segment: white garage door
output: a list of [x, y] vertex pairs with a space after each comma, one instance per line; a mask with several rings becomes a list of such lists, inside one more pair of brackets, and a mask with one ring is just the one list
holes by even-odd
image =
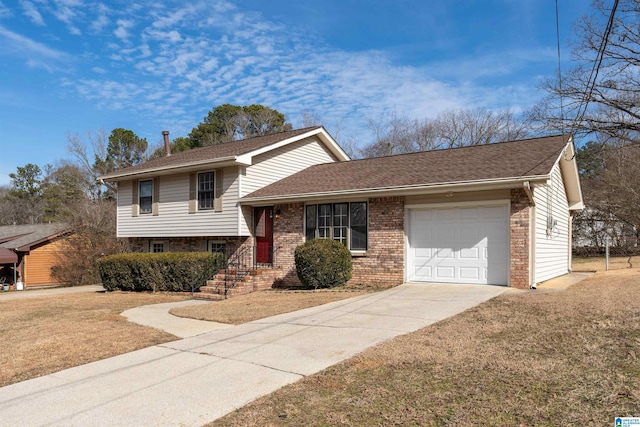
[[419, 281], [445, 283], [490, 284], [506, 285], [508, 280], [509, 246], [508, 205], [492, 205], [486, 206], [422, 209], [410, 210], [410, 222], [408, 260], [408, 280]]

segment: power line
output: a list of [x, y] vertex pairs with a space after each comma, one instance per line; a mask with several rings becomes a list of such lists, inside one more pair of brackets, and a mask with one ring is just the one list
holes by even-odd
[[578, 114], [575, 119], [574, 123], [581, 123], [584, 119], [584, 115], [586, 114], [587, 108], [594, 90], [599, 71], [604, 57], [604, 52], [608, 43], [608, 40], [613, 27], [614, 18], [619, 0], [615, 0], [611, 10], [606, 28], [601, 41], [596, 58], [587, 83], [587, 92], [578, 108]]
[[558, 76], [560, 99], [560, 114], [561, 134], [565, 135], [564, 134], [564, 124], [563, 101], [563, 90], [561, 67], [561, 45], [560, 40], [559, 17], [559, 5], [558, 7], [559, 0], [555, 0], [556, 26], [557, 48], [558, 69], [557, 72]]

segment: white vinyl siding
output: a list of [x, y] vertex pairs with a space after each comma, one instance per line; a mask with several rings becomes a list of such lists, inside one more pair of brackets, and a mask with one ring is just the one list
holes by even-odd
[[[248, 207], [239, 207], [238, 198], [315, 164], [332, 162], [337, 160], [317, 137], [311, 137], [267, 152], [254, 157], [251, 165], [243, 167], [237, 166], [223, 168], [223, 194], [221, 212], [218, 208], [202, 210], [189, 206], [190, 184], [190, 173], [162, 176], [158, 177], [159, 189], [159, 207], [157, 216], [146, 215], [132, 216], [132, 181], [119, 182], [118, 201], [118, 237], [151, 237], [156, 238], [169, 237], [224, 236], [250, 236], [252, 227], [252, 209]], [[211, 171], [206, 169], [199, 172]]]
[[132, 217], [130, 204], [132, 187], [132, 182], [120, 182], [118, 198], [118, 237], [179, 237], [216, 236], [234, 236], [243, 235], [238, 232], [239, 219], [238, 194], [238, 167], [223, 168], [223, 186], [224, 190], [222, 211], [204, 210], [189, 214], [189, 180], [190, 174], [186, 173], [159, 177], [160, 204], [158, 216], [144, 215]]
[[335, 157], [314, 137], [299, 141], [257, 156], [253, 160], [253, 165], [246, 167], [246, 174], [242, 178], [242, 197], [263, 187], [316, 164], [332, 162], [336, 161]]
[[567, 198], [560, 168], [557, 164], [552, 171], [548, 185], [534, 187], [533, 191], [536, 204], [535, 209], [535, 273], [534, 282], [538, 283], [568, 273], [569, 269], [569, 214]]

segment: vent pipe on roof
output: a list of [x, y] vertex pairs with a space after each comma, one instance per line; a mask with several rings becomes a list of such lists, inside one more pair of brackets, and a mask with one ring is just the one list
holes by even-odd
[[165, 154], [167, 157], [171, 155], [170, 145], [169, 140], [169, 131], [165, 130], [161, 132], [164, 138], [164, 142]]

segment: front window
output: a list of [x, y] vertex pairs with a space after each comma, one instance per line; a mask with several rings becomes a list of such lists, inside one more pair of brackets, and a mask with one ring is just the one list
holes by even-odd
[[349, 216], [350, 232], [350, 246], [351, 250], [367, 250], [367, 202], [354, 202], [349, 204], [350, 210]]
[[332, 235], [333, 239], [347, 245], [347, 232], [348, 224], [347, 203], [342, 203], [338, 204], [333, 204], [333, 233]]
[[213, 209], [214, 205], [214, 172], [207, 172], [203, 173], [198, 173], [198, 208], [201, 210]]
[[139, 186], [139, 199], [140, 213], [144, 214], [152, 212], [153, 196], [153, 180], [147, 180], [145, 181], [140, 181]]
[[342, 203], [311, 205], [306, 205], [305, 218], [305, 234], [306, 240], [310, 240], [314, 238], [325, 238], [337, 240], [346, 245], [351, 251], [367, 251], [367, 245], [368, 224], [367, 219], [367, 202], [352, 202], [350, 203]]
[[308, 205], [306, 208], [305, 226], [306, 234], [305, 233], [306, 240], [311, 240], [316, 237], [317, 221], [317, 205]]
[[154, 253], [160, 253], [164, 252], [164, 243], [162, 242], [152, 242], [151, 245], [151, 252]]
[[226, 242], [224, 241], [209, 241], [209, 251], [213, 253], [220, 253], [225, 254], [226, 250]]
[[332, 213], [331, 204], [324, 204], [322, 205], [318, 205], [317, 232], [317, 238], [331, 238]]

